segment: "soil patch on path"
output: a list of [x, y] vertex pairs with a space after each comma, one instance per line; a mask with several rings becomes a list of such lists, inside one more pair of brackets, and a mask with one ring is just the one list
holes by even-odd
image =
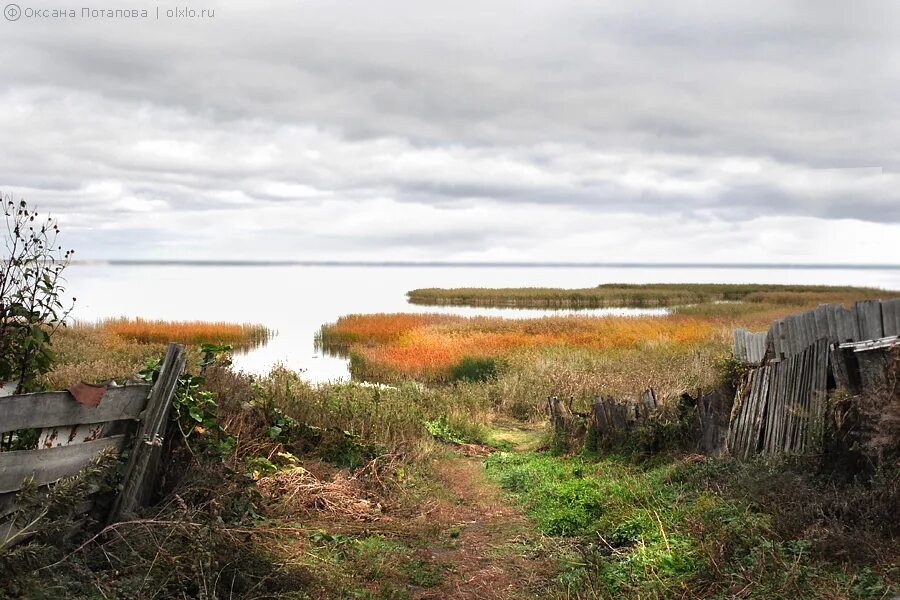
[[448, 497], [435, 500], [429, 510], [427, 518], [440, 522], [452, 537], [423, 549], [424, 558], [443, 567], [445, 575], [440, 585], [413, 595], [421, 599], [521, 599], [539, 597], [556, 571], [553, 561], [534, 549], [539, 546], [537, 536], [520, 510], [504, 502], [500, 490], [486, 479], [482, 459], [474, 457], [453, 457], [438, 460], [434, 466], [436, 476], [446, 491]]

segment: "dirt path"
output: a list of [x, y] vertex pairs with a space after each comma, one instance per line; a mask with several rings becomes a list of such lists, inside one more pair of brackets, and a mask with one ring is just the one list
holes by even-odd
[[505, 502], [499, 489], [486, 478], [482, 456], [458, 456], [439, 460], [434, 469], [447, 494], [447, 498], [436, 500], [428, 517], [457, 534], [451, 543], [435, 543], [426, 550], [428, 559], [444, 567], [445, 575], [440, 586], [417, 593], [415, 599], [503, 599], [536, 598], [556, 570], [551, 560], [535, 552], [537, 537], [522, 511]]

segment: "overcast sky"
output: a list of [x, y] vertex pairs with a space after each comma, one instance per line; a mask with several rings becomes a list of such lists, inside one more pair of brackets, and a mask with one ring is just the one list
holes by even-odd
[[20, 0], [21, 19], [0, 21], [0, 188], [59, 216], [65, 242], [82, 258], [612, 261], [837, 262], [900, 263], [900, 2], [707, 2], [424, 0], [191, 2], [193, 9], [214, 9], [215, 17], [167, 18], [176, 5], [114, 2], [87, 7], [147, 9], [148, 19], [81, 18], [35, 18], [27, 15], [67, 4]]

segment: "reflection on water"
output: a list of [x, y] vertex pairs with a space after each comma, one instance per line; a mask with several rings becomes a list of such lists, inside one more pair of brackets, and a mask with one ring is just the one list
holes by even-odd
[[333, 322], [345, 314], [383, 312], [409, 312], [528, 318], [551, 314], [614, 315], [664, 314], [665, 309], [606, 308], [579, 310], [555, 310], [476, 307], [420, 306], [407, 303], [406, 291], [428, 287], [588, 287], [604, 283], [777, 283], [855, 285], [900, 289], [900, 269], [755, 269], [627, 267], [360, 267], [324, 266], [99, 266], [73, 265], [67, 270], [68, 290], [78, 299], [73, 316], [84, 321], [121, 316], [174, 320], [201, 320], [261, 323], [278, 333], [267, 345], [234, 357], [236, 368], [261, 373], [279, 362], [294, 370], [303, 370], [310, 380], [325, 381], [349, 377], [347, 359], [318, 352], [313, 341], [322, 324]]

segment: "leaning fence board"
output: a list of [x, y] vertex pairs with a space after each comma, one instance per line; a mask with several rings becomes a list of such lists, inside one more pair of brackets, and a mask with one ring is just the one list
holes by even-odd
[[776, 358], [782, 358], [788, 355], [789, 351], [787, 347], [787, 330], [783, 319], [782, 319], [775, 322], [773, 326], [776, 332]]
[[828, 328], [828, 333], [827, 338], [833, 343], [840, 341], [840, 333], [838, 327], [838, 323], [836, 315], [836, 305], [832, 304], [824, 305]]
[[175, 390], [186, 362], [186, 355], [183, 345], [173, 343], [168, 346], [166, 355], [162, 363], [159, 376], [154, 385], [147, 403], [147, 407], [126, 471], [123, 487], [109, 516], [109, 521], [114, 521], [123, 516], [131, 516], [139, 507], [148, 505], [151, 498], [155, 481], [155, 474], [162, 451], [163, 438], [165, 434]]
[[859, 327], [859, 340], [877, 339], [883, 337], [882, 316], [881, 302], [877, 300], [855, 302], [854, 309]]
[[800, 315], [800, 321], [802, 332], [802, 343], [803, 347], [808, 347], [815, 341], [815, 329], [814, 314], [811, 310]]
[[98, 453], [107, 448], [121, 449], [126, 436], [118, 435], [83, 443], [47, 449], [25, 450], [0, 453], [0, 493], [10, 492], [19, 490], [26, 479], [33, 477], [37, 485], [47, 484], [65, 477], [74, 476], [94, 459]]
[[771, 389], [775, 379], [776, 371], [771, 368], [766, 368], [761, 375], [761, 385], [752, 432], [751, 443], [747, 448], [748, 454], [757, 452], [760, 446], [763, 442], [763, 438], [766, 425], [766, 412], [772, 398]]
[[14, 431], [19, 429], [67, 426], [138, 418], [145, 405], [150, 385], [138, 385], [108, 388], [100, 405], [92, 408], [81, 405], [67, 392], [50, 392], [0, 397], [0, 432]]
[[824, 305], [820, 305], [813, 311], [815, 323], [815, 339], [830, 339], [827, 315], [827, 307]]

